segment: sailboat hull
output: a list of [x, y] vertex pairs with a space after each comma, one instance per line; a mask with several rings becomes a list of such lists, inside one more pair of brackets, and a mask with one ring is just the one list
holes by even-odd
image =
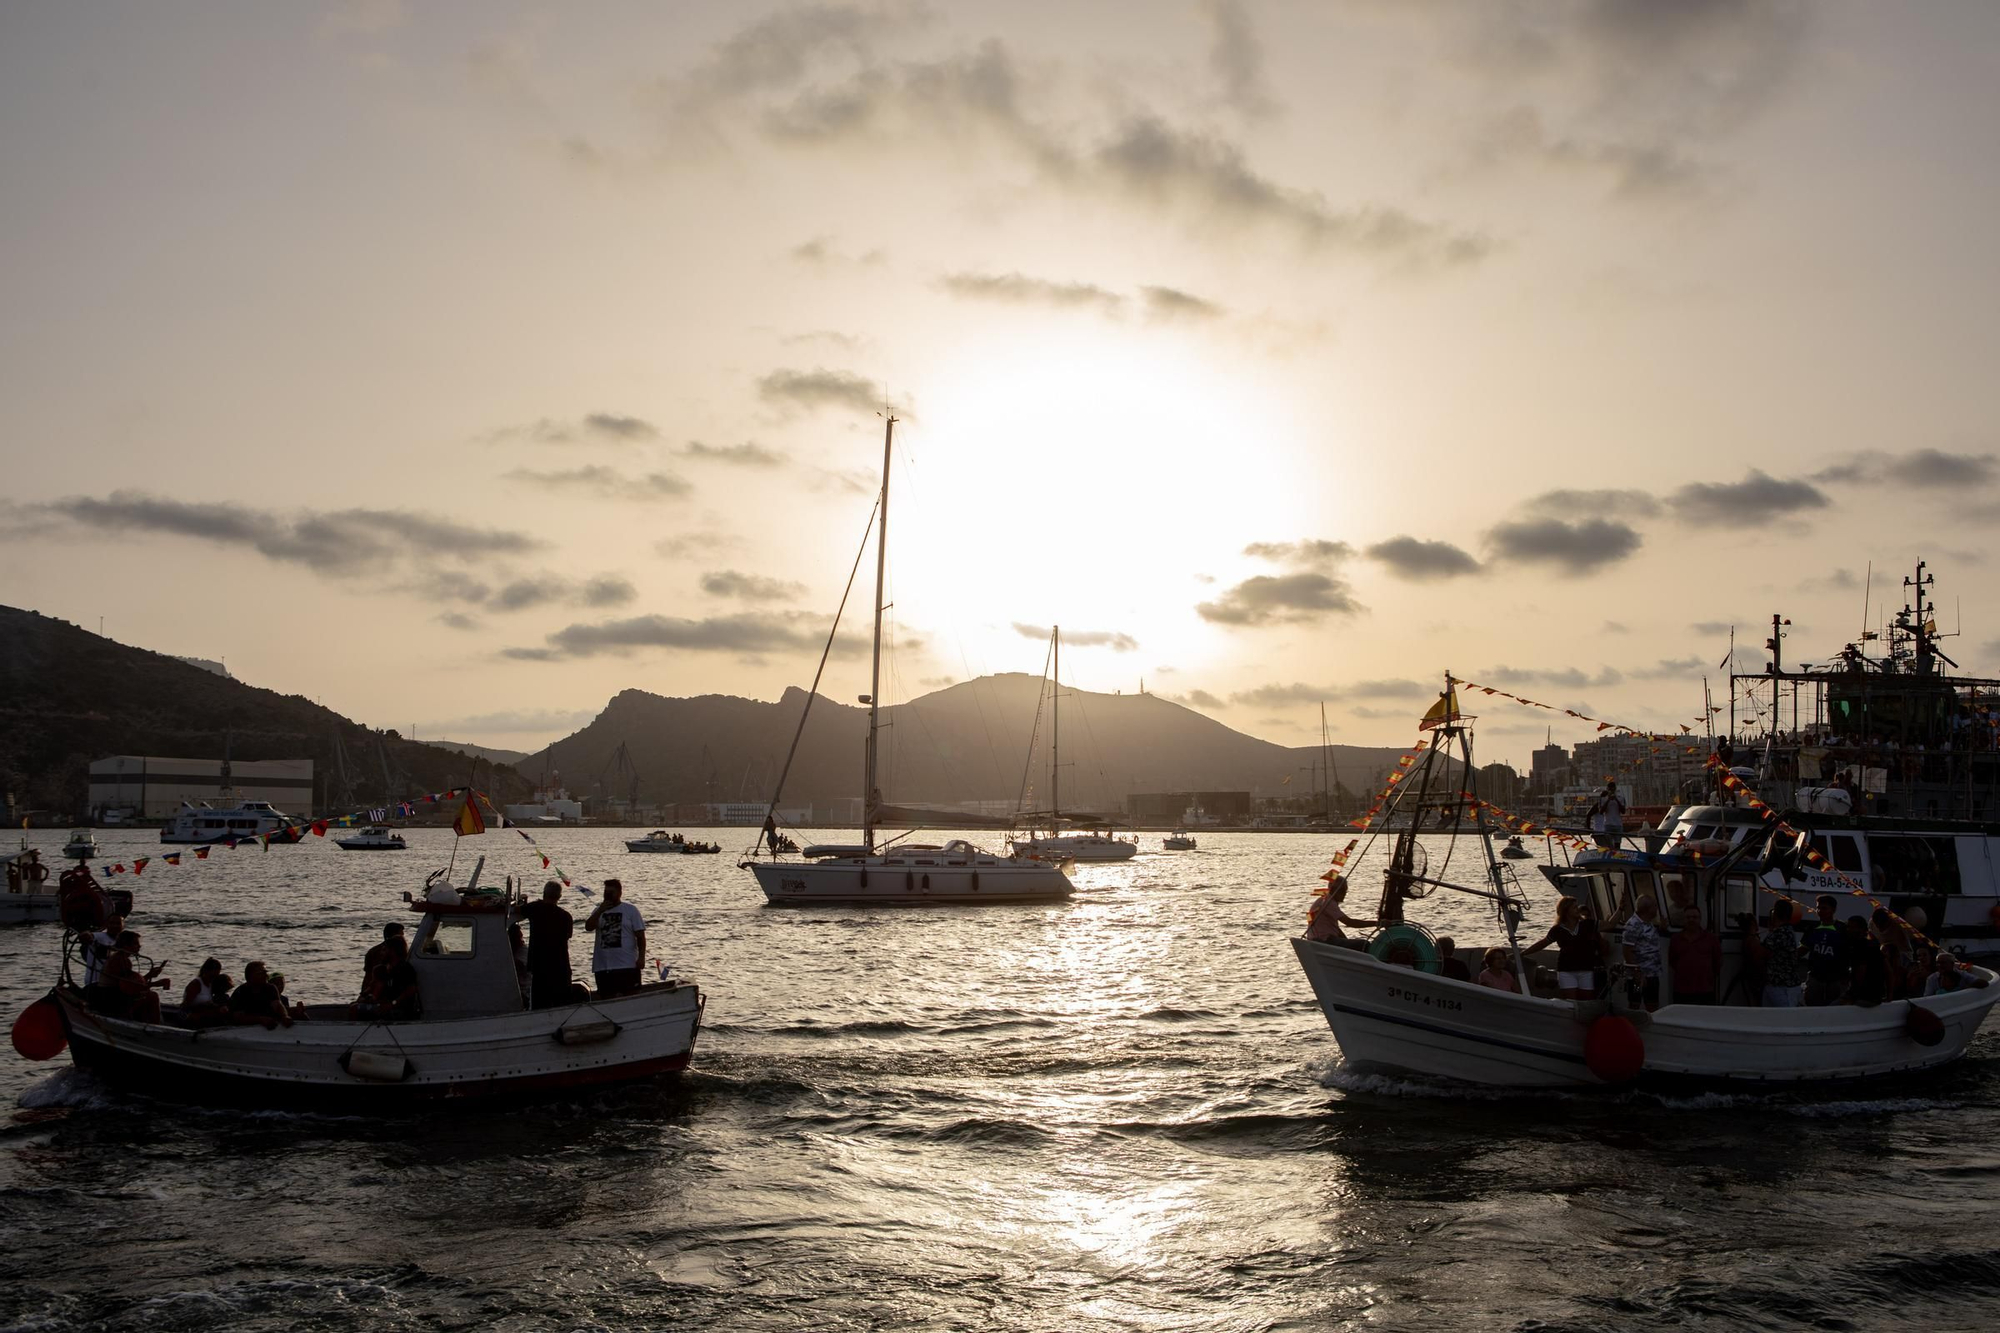
[[913, 856], [758, 862], [749, 866], [770, 903], [775, 905], [880, 904], [913, 906], [1061, 902], [1071, 897], [1075, 888], [1059, 868], [1047, 863], [1010, 861], [995, 857], [975, 859]]

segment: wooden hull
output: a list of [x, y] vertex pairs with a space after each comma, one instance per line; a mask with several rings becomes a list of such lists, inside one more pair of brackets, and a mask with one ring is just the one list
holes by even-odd
[[694, 985], [647, 986], [632, 995], [562, 1007], [465, 1018], [377, 1023], [343, 1018], [305, 1019], [290, 1027], [232, 1026], [192, 1029], [109, 1018], [89, 1012], [74, 988], [56, 992], [74, 1063], [122, 1087], [166, 1100], [387, 1113], [437, 1101], [547, 1096], [654, 1077], [688, 1067], [705, 1003]]
[[[1603, 1082], [1585, 1065], [1584, 1042], [1591, 1010], [1567, 1001], [1516, 995], [1377, 961], [1364, 951], [1294, 937], [1292, 943], [1346, 1060], [1358, 1068], [1384, 1069], [1483, 1084], [1520, 1087], [1591, 1086]], [[1644, 1043], [1644, 1080], [1762, 1087], [1837, 1082], [1915, 1072], [1949, 1063], [1963, 1053], [2000, 994], [2000, 985], [1869, 1007], [1847, 1005], [1807, 1008], [1670, 1005], [1651, 1015], [1631, 1014]], [[1905, 1031], [1912, 1005], [1933, 1011], [1943, 1022], [1943, 1038], [1934, 1046], [1921, 1045]]]

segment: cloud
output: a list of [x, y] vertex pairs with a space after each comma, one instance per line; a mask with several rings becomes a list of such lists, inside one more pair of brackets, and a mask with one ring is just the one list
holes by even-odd
[[[775, 613], [766, 611], [696, 619], [649, 615], [585, 624], [572, 624], [547, 636], [546, 646], [503, 649], [503, 657], [542, 661], [609, 655], [625, 655], [642, 649], [667, 648], [692, 652], [815, 654], [824, 646], [830, 618], [799, 612]], [[866, 641], [845, 635], [835, 641], [835, 653], [850, 656], [866, 651]], [[903, 647], [921, 650], [922, 638], [906, 633], [901, 640]]]
[[1518, 507], [1525, 513], [1536, 516], [1564, 518], [1580, 510], [1620, 510], [1622, 517], [1643, 517], [1657, 513], [1659, 506], [1657, 499], [1650, 493], [1634, 489], [1579, 489], [1561, 488], [1541, 493], [1526, 500]]
[[1641, 546], [1640, 534], [1622, 522], [1595, 518], [1572, 523], [1557, 518], [1529, 518], [1503, 522], [1486, 531], [1485, 540], [1498, 560], [1554, 566], [1562, 575], [1580, 576], [1629, 557]]
[[1606, 620], [1601, 627], [1604, 633], [1623, 635], [1630, 632], [1629, 627], [1621, 622]]
[[726, 446], [710, 446], [698, 441], [689, 441], [679, 452], [683, 457], [735, 466], [765, 469], [781, 467], [790, 461], [786, 455], [752, 442]]
[[1297, 682], [1268, 684], [1231, 694], [1229, 702], [1233, 705], [1271, 708], [1299, 706], [1364, 698], [1417, 699], [1436, 697], [1439, 686], [1408, 679], [1376, 679], [1356, 682], [1345, 686]]
[[1346, 560], [1355, 553], [1347, 543], [1322, 539], [1303, 539], [1291, 542], [1254, 542], [1243, 548], [1243, 554], [1284, 565], [1308, 568], [1321, 568]]
[[1122, 311], [1125, 299], [1116, 293], [1094, 284], [1079, 282], [1059, 282], [1011, 272], [1004, 274], [956, 273], [945, 275], [938, 283], [947, 292], [957, 298], [1022, 305], [1036, 305], [1063, 310], [1085, 309], [1114, 315]]
[[782, 369], [771, 372], [758, 380], [757, 393], [765, 402], [778, 406], [802, 410], [832, 408], [870, 414], [885, 409], [907, 416], [909, 410], [887, 403], [878, 384], [848, 372], [817, 368], [810, 371]]
[[1693, 622], [1689, 627], [1691, 631], [1697, 634], [1711, 636], [1731, 634], [1735, 628], [1730, 622], [1714, 621]]
[[709, 595], [755, 602], [788, 601], [802, 596], [806, 590], [804, 584], [729, 570], [723, 570], [703, 574], [699, 586]]
[[1521, 104], [1502, 113], [1487, 123], [1475, 147], [1475, 156], [1484, 166], [1497, 167], [1529, 162], [1596, 175], [1608, 183], [1612, 197], [1631, 202], [1647, 202], [1677, 197], [1697, 197], [1713, 190], [1712, 169], [1669, 142], [1657, 139], [1641, 142], [1580, 137], [1552, 132], [1537, 109]]
[[579, 443], [626, 443], [651, 441], [659, 438], [660, 430], [650, 422], [638, 417], [605, 412], [591, 412], [575, 423], [545, 417], [526, 425], [499, 428], [482, 437], [489, 443], [529, 443], [552, 444]]
[[556, 603], [566, 603], [595, 608], [605, 608], [625, 604], [637, 598], [637, 590], [628, 580], [614, 575], [601, 575], [581, 583], [556, 575], [547, 573], [511, 580], [480, 602], [487, 609], [500, 612], [515, 612]]
[[1437, 581], [1480, 572], [1481, 566], [1472, 556], [1449, 542], [1418, 539], [1404, 534], [1367, 547], [1366, 556], [1388, 566], [1393, 574], [1411, 581]]
[[1177, 702], [1208, 710], [1221, 710], [1226, 708], [1225, 702], [1204, 689], [1193, 689], [1184, 694], [1167, 696], [1170, 701]]
[[1319, 572], [1303, 572], [1279, 576], [1254, 576], [1231, 587], [1215, 600], [1197, 604], [1196, 611], [1204, 619], [1217, 624], [1251, 626], [1315, 622], [1330, 614], [1352, 615], [1366, 609], [1353, 598], [1350, 586], [1342, 579]]
[[584, 606], [601, 609], [626, 604], [636, 599], [638, 590], [630, 581], [620, 576], [610, 575], [600, 575], [585, 581], [578, 594], [578, 599]]
[[728, 533], [710, 530], [697, 530], [674, 537], [658, 539], [653, 545], [654, 550], [662, 559], [677, 560], [696, 554], [708, 556], [745, 549], [746, 543], [742, 537]]
[[1392, 206], [1333, 207], [1316, 192], [1282, 186], [1251, 169], [1238, 146], [1221, 138], [1174, 127], [1153, 113], [1131, 116], [1108, 141], [1090, 155], [1088, 177], [1119, 189], [1128, 199], [1156, 208], [1172, 207], [1217, 224], [1270, 227], [1287, 232], [1309, 249], [1334, 249], [1417, 267], [1453, 266], [1474, 263], [1490, 254], [1493, 242], [1475, 233], [1452, 231]]
[[1661, 659], [1651, 666], [1632, 670], [1629, 674], [1635, 679], [1671, 679], [1700, 674], [1707, 666], [1705, 659], [1691, 655], [1674, 659]]
[[359, 508], [282, 514], [238, 505], [179, 501], [122, 489], [102, 498], [74, 496], [23, 508], [86, 530], [93, 539], [139, 536], [168, 536], [200, 541], [217, 546], [252, 550], [275, 562], [298, 565], [328, 577], [362, 572], [389, 573], [402, 566], [443, 562], [457, 564], [539, 550], [546, 544], [522, 532], [476, 527], [412, 511]]
[[1839, 591], [1855, 590], [1861, 586], [1861, 578], [1850, 569], [1842, 567], [1833, 569], [1826, 574], [1807, 578], [1798, 585], [1801, 592]]
[[1228, 312], [1222, 305], [1174, 288], [1147, 284], [1139, 289], [1149, 318], [1157, 322], [1211, 320], [1224, 317]]
[[2000, 472], [2000, 461], [1991, 454], [1963, 454], [1925, 448], [1897, 456], [1880, 451], [1862, 451], [1812, 475], [1812, 480], [1831, 483], [1867, 483], [1896, 485], [1917, 489], [1959, 489], [1983, 487], [1991, 483]]
[[1532, 669], [1523, 669], [1497, 664], [1479, 675], [1479, 683], [1523, 688], [1540, 687], [1572, 690], [1595, 687], [1600, 688], [1617, 684], [1624, 678], [1615, 668], [1605, 667], [1592, 677], [1576, 667]]
[[1694, 526], [1725, 526], [1828, 506], [1827, 496], [1808, 482], [1779, 480], [1753, 468], [1742, 482], [1726, 483], [1691, 482], [1675, 490], [1667, 499], [1668, 508], [1682, 521]]
[[587, 490], [607, 498], [644, 502], [680, 498], [692, 493], [693, 485], [677, 475], [661, 472], [652, 472], [639, 476], [632, 476], [601, 464], [565, 469], [541, 470], [518, 468], [504, 474], [507, 480], [549, 489]]
[[[1102, 646], [1117, 652], [1135, 651], [1140, 645], [1137, 640], [1123, 632], [1103, 630], [1065, 630], [1061, 637], [1065, 644], [1079, 647]], [[1016, 633], [1031, 639], [1046, 639], [1051, 633], [1050, 627], [1012, 621], [1012, 627]]]
[[1210, 69], [1221, 88], [1224, 103], [1247, 118], [1260, 118], [1272, 114], [1279, 106], [1267, 86], [1262, 47], [1240, 0], [1206, 0], [1201, 9], [1214, 29], [1209, 56]]
[[473, 631], [482, 627], [482, 622], [475, 617], [454, 611], [447, 611], [436, 616], [435, 620], [449, 628], [462, 631]]

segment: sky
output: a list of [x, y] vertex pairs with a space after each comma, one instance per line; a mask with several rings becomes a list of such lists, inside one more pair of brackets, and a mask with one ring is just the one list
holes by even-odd
[[[16, 3], [0, 9], [0, 598], [159, 651], [224, 660], [233, 674], [382, 726], [527, 750], [576, 729], [620, 689], [769, 698], [809, 681], [880, 485], [885, 412], [894, 414], [886, 699], [993, 672], [1042, 670], [1048, 625], [1064, 626], [1066, 684], [1167, 695], [1241, 730], [1293, 745], [1317, 740], [1321, 701], [1342, 743], [1402, 745], [1445, 672], [1639, 728], [1692, 721], [1731, 648], [1754, 671], [1773, 612], [1790, 618], [1787, 661], [1822, 661], [1896, 607], [1916, 559], [1932, 561], [1947, 650], [1966, 670], [2000, 674], [2000, 596], [1985, 539], [2000, 511], [1991, 326], [2000, 302], [1992, 220], [2000, 213], [2000, 8], [1652, 0], [855, 4], [410, 4]], [[849, 700], [867, 688], [865, 563], [823, 691]], [[1481, 757], [1525, 761], [1550, 715], [1486, 704]]]

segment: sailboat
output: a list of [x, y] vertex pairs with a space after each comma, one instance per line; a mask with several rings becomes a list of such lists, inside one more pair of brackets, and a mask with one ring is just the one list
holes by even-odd
[[1047, 835], [1030, 834], [1009, 840], [1015, 855], [1052, 861], [1099, 862], [1120, 861], [1132, 858], [1138, 850], [1136, 840], [1118, 839], [1102, 829], [1086, 829], [1080, 832], [1064, 833], [1065, 820], [1060, 807], [1060, 626], [1053, 628], [1053, 663], [1051, 699], [1051, 809], [1046, 812], [1026, 812], [1021, 818], [1049, 829]]
[[[882, 629], [893, 432], [897, 419], [890, 415], [885, 424], [884, 460], [876, 530], [876, 572], [871, 689], [859, 700], [869, 708], [865, 746], [862, 843], [808, 845], [792, 860], [779, 850], [789, 845], [776, 826], [775, 811], [786, 773], [768, 805], [759, 852], [769, 858], [744, 860], [770, 903], [788, 905], [843, 903], [924, 905], [1059, 902], [1073, 895], [1073, 886], [1057, 864], [999, 856], [959, 838], [940, 845], [903, 842], [877, 846], [877, 831], [882, 805], [878, 761]], [[799, 723], [803, 731], [818, 681]]]

